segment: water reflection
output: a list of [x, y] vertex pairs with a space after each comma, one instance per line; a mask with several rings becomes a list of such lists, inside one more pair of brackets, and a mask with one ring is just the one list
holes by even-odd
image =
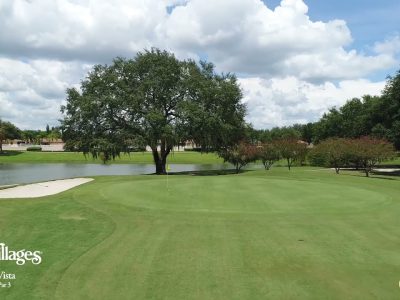
[[[96, 164], [0, 164], [0, 186], [4, 185], [22, 183], [28, 183], [59, 179], [69, 178], [83, 176], [110, 175], [127, 175], [150, 174], [155, 172], [155, 168], [153, 164], [112, 164], [108, 165]], [[219, 170], [229, 168], [231, 167], [229, 165], [219, 164], [171, 164], [170, 167], [171, 168], [170, 172], [194, 171], [209, 170]]]

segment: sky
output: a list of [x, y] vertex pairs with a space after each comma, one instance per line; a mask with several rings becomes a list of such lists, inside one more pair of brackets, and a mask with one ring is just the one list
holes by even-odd
[[387, 75], [393, 75], [400, 67], [400, 1], [396, 0], [335, 0], [263, 0], [26, 0], [0, 0], [0, 118], [12, 122], [23, 129], [44, 129], [46, 125], [57, 126], [61, 117], [60, 107], [65, 101], [65, 90], [70, 87], [78, 87], [94, 64], [108, 64], [117, 56], [132, 58], [139, 51], [155, 47], [171, 51], [180, 59], [206, 59], [215, 64], [218, 72], [232, 72], [237, 74], [248, 112], [246, 119], [256, 128], [262, 129], [316, 121], [331, 107], [340, 107], [349, 99], [367, 94], [379, 95], [384, 87]]

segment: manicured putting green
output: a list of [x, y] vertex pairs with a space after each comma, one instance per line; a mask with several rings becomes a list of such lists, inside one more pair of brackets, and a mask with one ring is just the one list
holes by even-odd
[[93, 182], [62, 194], [36, 200], [0, 201], [0, 239], [13, 248], [37, 249], [43, 251], [43, 263], [39, 266], [26, 265], [18, 267], [12, 262], [1, 262], [1, 269], [16, 273], [17, 279], [13, 288], [0, 290], [0, 298], [19, 299], [378, 299], [397, 299], [400, 294], [400, 239], [398, 233], [400, 222], [400, 181], [392, 178], [365, 178], [352, 173], [337, 176], [330, 171], [307, 168], [296, 168], [290, 172], [283, 168], [276, 168], [268, 172], [254, 171], [238, 175], [198, 176], [182, 175], [162, 176], [99, 177]]

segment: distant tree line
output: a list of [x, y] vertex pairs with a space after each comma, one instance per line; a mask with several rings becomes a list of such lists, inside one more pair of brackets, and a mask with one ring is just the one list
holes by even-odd
[[48, 125], [46, 125], [46, 130], [25, 130], [21, 131], [21, 133], [20, 138], [25, 142], [33, 144], [42, 144], [44, 139], [48, 142], [55, 141], [62, 138], [62, 132], [60, 127], [51, 127]]
[[48, 124], [45, 131], [39, 130], [21, 130], [15, 125], [8, 121], [4, 121], [0, 119], [0, 153], [3, 153], [3, 142], [18, 139], [23, 141], [27, 143], [36, 144], [40, 144], [45, 139], [48, 141], [54, 141], [61, 138], [62, 136], [60, 127], [50, 127]]
[[311, 165], [329, 167], [334, 168], [337, 174], [339, 174], [340, 169], [345, 167], [350, 168], [363, 169], [368, 178], [373, 169], [381, 162], [387, 160], [392, 159], [396, 153], [393, 144], [383, 139], [365, 136], [358, 138], [330, 138], [323, 141], [312, 148], [307, 147], [306, 143], [295, 138], [281, 138], [268, 142], [255, 144], [250, 142], [243, 142], [220, 151], [219, 154], [225, 161], [233, 164], [237, 173], [246, 165], [253, 162], [261, 161], [265, 168], [265, 170], [269, 170], [276, 161], [283, 159], [286, 163], [289, 171], [295, 162], [301, 165], [308, 159]]
[[303, 124], [297, 124], [286, 127], [280, 127], [264, 130], [256, 130], [249, 127], [247, 131], [250, 140], [262, 142], [269, 142], [278, 138], [297, 138], [307, 142], [316, 144], [328, 138], [357, 138], [365, 136], [369, 136], [377, 138], [385, 139], [394, 144], [397, 150], [400, 150], [400, 69], [393, 77], [389, 77], [385, 87], [381, 96], [371, 96], [367, 95], [360, 98], [353, 98], [340, 108], [331, 108], [318, 122]]
[[228, 162], [233, 164], [237, 173], [246, 165], [252, 162], [261, 161], [263, 164], [265, 169], [268, 171], [275, 162], [281, 159], [285, 160], [288, 168], [290, 171], [294, 162], [304, 163], [308, 151], [307, 144], [295, 138], [288, 137], [286, 138], [279, 138], [268, 142], [255, 144], [248, 141], [247, 142], [243, 141], [236, 145], [224, 148], [218, 152], [225, 162]]
[[365, 172], [366, 176], [368, 177], [373, 168], [379, 163], [385, 160], [389, 160], [395, 156], [395, 150], [392, 144], [384, 139], [365, 136], [366, 137], [354, 138], [329, 138], [321, 142], [311, 150], [308, 157], [311, 164], [316, 165], [334, 168], [337, 174], [339, 174], [340, 169], [346, 167], [354, 168], [358, 169], [362, 168]]
[[15, 139], [20, 137], [20, 130], [13, 124], [9, 122], [5, 121], [2, 121], [0, 118], [0, 153], [3, 153], [3, 142], [6, 140], [11, 139]]

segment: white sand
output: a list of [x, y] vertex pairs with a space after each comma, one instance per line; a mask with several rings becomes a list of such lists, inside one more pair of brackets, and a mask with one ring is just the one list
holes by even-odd
[[[400, 171], [400, 169], [398, 168], [373, 168], [372, 171], [383, 172], [396, 172]], [[355, 170], [355, 168], [340, 168], [340, 170]], [[335, 170], [335, 168], [330, 168], [330, 170]], [[361, 169], [360, 167], [359, 171], [363, 171], [362, 167]], [[323, 170], [322, 168], [321, 170]]]
[[31, 184], [23, 185], [6, 189], [0, 190], [0, 198], [35, 198], [40, 197], [57, 194], [75, 187], [94, 180], [95, 179], [89, 178], [74, 178], [72, 179], [68, 179], [51, 181]]
[[382, 172], [396, 172], [400, 171], [400, 169], [396, 168], [380, 168], [376, 169], [373, 169], [373, 171]]

